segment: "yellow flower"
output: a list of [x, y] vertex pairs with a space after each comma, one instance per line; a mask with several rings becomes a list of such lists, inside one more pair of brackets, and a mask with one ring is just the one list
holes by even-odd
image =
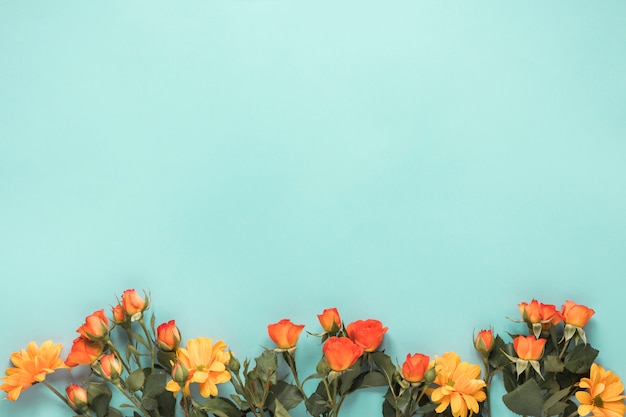
[[6, 376], [1, 378], [5, 382], [0, 388], [8, 394], [8, 399], [14, 401], [18, 398], [21, 392], [36, 383], [44, 381], [46, 375], [51, 374], [57, 369], [65, 369], [69, 367], [59, 357], [62, 347], [60, 344], [54, 345], [52, 341], [45, 341], [39, 349], [35, 342], [30, 342], [25, 350], [14, 352], [11, 356], [11, 361], [15, 367], [6, 369]]
[[[228, 364], [230, 359], [230, 353], [225, 351], [227, 346], [221, 341], [217, 341], [214, 345], [211, 339], [200, 337], [196, 339], [192, 339], [187, 342], [187, 348], [179, 348], [176, 352], [177, 359], [189, 370], [189, 375], [186, 383], [184, 387], [184, 395], [190, 396], [189, 383], [198, 383], [200, 394], [205, 398], [218, 395], [218, 390], [216, 384], [223, 383], [229, 381], [231, 377], [230, 373], [226, 368], [226, 364]], [[177, 382], [172, 380], [167, 385], [166, 389], [172, 392], [176, 395], [182, 388]]]
[[436, 357], [434, 364], [437, 375], [434, 382], [439, 386], [430, 392], [431, 398], [435, 403], [439, 404], [435, 411], [441, 414], [449, 405], [454, 417], [468, 417], [468, 411], [470, 417], [479, 411], [479, 402], [486, 400], [486, 394], [483, 389], [486, 385], [485, 381], [478, 379], [481, 369], [479, 365], [473, 365], [466, 362], [460, 362], [460, 358], [455, 352], [445, 352], [441, 358]]
[[576, 397], [580, 404], [578, 408], [578, 415], [585, 416], [591, 413], [595, 417], [623, 417], [626, 412], [626, 405], [624, 401], [625, 396], [622, 394], [624, 390], [624, 386], [618, 376], [611, 372], [594, 363], [591, 365], [590, 378], [582, 378], [579, 383], [579, 387], [589, 391], [580, 391], [576, 393]]

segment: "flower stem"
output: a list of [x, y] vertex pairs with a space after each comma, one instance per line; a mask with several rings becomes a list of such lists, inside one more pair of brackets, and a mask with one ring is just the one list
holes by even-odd
[[307, 397], [299, 380], [298, 374], [297, 372], [294, 354], [291, 354], [293, 353], [286, 351], [288, 352], [283, 352], [283, 357], [286, 361], [288, 364], [290, 368], [296, 384], [296, 386], [302, 395], [305, 400]]

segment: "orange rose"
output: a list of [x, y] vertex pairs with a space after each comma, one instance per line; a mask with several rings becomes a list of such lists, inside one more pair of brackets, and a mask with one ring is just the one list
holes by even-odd
[[543, 330], [548, 330], [550, 326], [559, 323], [562, 319], [561, 315], [554, 305], [548, 304], [540, 303], [533, 299], [530, 304], [523, 302], [518, 305], [522, 317], [524, 321], [532, 325], [532, 324], [541, 323]]
[[494, 338], [492, 330], [481, 330], [478, 334], [475, 341], [475, 347], [481, 354], [486, 356], [493, 348]]
[[88, 410], [88, 401], [87, 390], [76, 384], [72, 384], [66, 387], [66, 393], [67, 399], [69, 403], [74, 409], [84, 411]]
[[160, 349], [167, 352], [175, 351], [178, 347], [180, 343], [181, 338], [179, 330], [176, 325], [174, 320], [171, 320], [166, 323], [161, 324], [157, 328], [157, 344]]
[[117, 304], [116, 306], [112, 308], [113, 318], [114, 323], [119, 324], [126, 322], [127, 317], [126, 316], [120, 304]]
[[106, 354], [101, 357], [99, 361], [100, 369], [101, 373], [103, 377], [110, 380], [114, 380], [118, 379], [122, 372], [122, 365], [119, 361], [114, 354]]
[[146, 301], [140, 296], [137, 293], [134, 289], [128, 289], [123, 292], [121, 299], [121, 305], [123, 310], [127, 316], [130, 316], [133, 321], [137, 320], [141, 317], [141, 313], [148, 308]]
[[269, 336], [280, 349], [289, 349], [295, 347], [301, 332], [305, 325], [298, 325], [294, 324], [288, 319], [283, 319], [276, 323], [268, 325], [268, 332]]
[[357, 345], [351, 340], [345, 337], [340, 337], [332, 336], [324, 344], [322, 350], [323, 350], [324, 358], [330, 369], [334, 371], [343, 371], [355, 364], [358, 358], [362, 356], [363, 352], [363, 348]]
[[317, 315], [317, 316], [322, 327], [326, 332], [331, 332], [336, 333], [340, 329], [341, 325], [341, 319], [339, 314], [336, 308], [330, 308], [324, 310], [322, 314]]
[[583, 328], [596, 311], [587, 307], [568, 300], [562, 307], [562, 313], [563, 319], [565, 323], [579, 328]]
[[359, 320], [349, 324], [346, 329], [349, 338], [352, 339], [355, 343], [363, 348], [365, 352], [373, 352], [379, 347], [382, 342], [385, 333], [388, 329], [387, 327], [383, 327], [380, 321], [372, 319], [366, 320]]
[[104, 310], [99, 310], [86, 317], [85, 323], [77, 329], [77, 332], [81, 334], [85, 338], [96, 341], [97, 340], [101, 340], [106, 338], [108, 334], [109, 330], [109, 323], [107, 318], [104, 313]]
[[429, 366], [430, 360], [429, 356], [417, 353], [413, 355], [408, 354], [404, 363], [402, 366], [402, 374], [404, 379], [409, 382], [414, 383], [421, 382], [424, 378], [424, 374]]
[[543, 354], [546, 339], [542, 338], [537, 339], [532, 335], [527, 336], [520, 336], [516, 337], [513, 341], [514, 349], [518, 357], [523, 360], [529, 360], [535, 361], [541, 358]]
[[78, 337], [73, 342], [72, 348], [65, 361], [65, 365], [72, 367], [79, 365], [90, 365], [96, 361], [102, 354], [104, 349], [104, 342], [100, 341], [93, 341], [82, 337]]

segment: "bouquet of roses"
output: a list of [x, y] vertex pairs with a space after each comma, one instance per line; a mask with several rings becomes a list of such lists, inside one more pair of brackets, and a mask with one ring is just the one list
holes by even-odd
[[[304, 379], [298, 374], [296, 352], [300, 335], [305, 326], [286, 319], [268, 325], [268, 336], [277, 345], [252, 360], [239, 361], [223, 342], [203, 337], [187, 340], [185, 347], [181, 346], [181, 333], [173, 319], [155, 327], [154, 314], [146, 321], [151, 302], [148, 295], [129, 289], [124, 292], [108, 318], [102, 309], [86, 317], [66, 358], [61, 360], [62, 346], [46, 340], [40, 347], [31, 341], [26, 349], [12, 354], [13, 367], [8, 368], [1, 387], [9, 400], [16, 401], [23, 390], [40, 383], [50, 389], [76, 416], [101, 417], [173, 417], [181, 414], [187, 417], [291, 416], [292, 410], [301, 405], [311, 416], [337, 417], [347, 396], [369, 387], [387, 387], [380, 406], [383, 417], [440, 416], [459, 417], [490, 416], [489, 389], [493, 376], [500, 371], [507, 393], [502, 400], [515, 413], [526, 416], [569, 416], [623, 417], [626, 412], [621, 379], [594, 362], [598, 352], [588, 342], [583, 328], [594, 312], [587, 307], [567, 301], [560, 312], [554, 306], [534, 301], [518, 305], [529, 334], [510, 334], [511, 342], [506, 342], [491, 330], [480, 331], [473, 343], [483, 359], [484, 368], [461, 360], [456, 353], [449, 351], [433, 358], [420, 353], [408, 354], [403, 364], [397, 364], [380, 348], [388, 328], [375, 319], [359, 320], [344, 324], [336, 308], [327, 309], [317, 316], [322, 331], [310, 334], [319, 337], [321, 347], [320, 358], [313, 373]], [[70, 379], [63, 393], [45, 378], [62, 369], [69, 371]], [[232, 393], [226, 396], [218, 391], [218, 385], [231, 383]]]

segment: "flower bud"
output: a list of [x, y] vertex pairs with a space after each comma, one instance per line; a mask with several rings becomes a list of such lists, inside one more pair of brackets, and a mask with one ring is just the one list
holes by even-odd
[[316, 371], [318, 375], [322, 376], [322, 377], [326, 375], [330, 372], [330, 369], [327, 363], [324, 359], [321, 359], [318, 363], [316, 367]]
[[298, 325], [294, 324], [288, 319], [283, 319], [276, 323], [268, 325], [268, 333], [270, 337], [278, 347], [279, 349], [284, 350], [295, 347], [301, 332], [305, 325]]
[[136, 321], [140, 319], [143, 311], [144, 311], [149, 307], [149, 303], [140, 296], [137, 293], [134, 289], [128, 289], [123, 292], [121, 299], [121, 305], [124, 312], [127, 316], [131, 317], [131, 321]]
[[122, 372], [122, 365], [118, 359], [116, 358], [114, 354], [106, 354], [101, 357], [99, 361], [100, 374], [105, 378], [109, 380], [114, 381], [118, 380]]
[[426, 386], [432, 384], [435, 380], [437, 376], [437, 372], [434, 366], [433, 366], [424, 373], [424, 382]]
[[335, 333], [338, 332], [341, 327], [341, 319], [339, 314], [336, 308], [330, 308], [324, 310], [322, 314], [317, 315], [319, 321], [321, 325], [325, 332]]
[[170, 352], [175, 351], [178, 347], [181, 340], [181, 336], [178, 328], [177, 328], [174, 320], [171, 320], [166, 323], [161, 324], [157, 328], [157, 344], [160, 349], [166, 352]]
[[408, 354], [404, 363], [402, 366], [402, 375], [405, 380], [411, 383], [415, 383], [420, 382], [424, 379], [424, 374], [428, 368], [430, 360], [429, 356], [417, 353], [413, 355]]
[[477, 351], [481, 353], [485, 357], [487, 357], [489, 353], [493, 348], [494, 338], [492, 330], [481, 330], [478, 334], [475, 341], [475, 347]]
[[67, 399], [70, 405], [76, 410], [83, 412], [87, 411], [88, 407], [88, 401], [87, 390], [76, 384], [72, 384], [66, 387], [66, 393]]
[[546, 339], [542, 338], [537, 339], [532, 335], [527, 336], [517, 336], [513, 341], [514, 349], [519, 359], [533, 361], [540, 359], [544, 351], [544, 347], [546, 343]]
[[228, 365], [228, 367], [232, 372], [237, 373], [239, 372], [241, 366], [239, 360], [231, 353]]
[[109, 323], [107, 318], [104, 313], [104, 310], [99, 310], [86, 317], [84, 324], [80, 326], [77, 330], [84, 338], [95, 341], [107, 339], [109, 332]]
[[172, 379], [182, 387], [185, 386], [189, 376], [189, 371], [185, 365], [181, 361], [177, 361], [173, 366], [171, 374], [172, 375]]
[[115, 324], [121, 324], [126, 322], [127, 318], [120, 304], [117, 304], [116, 306], [112, 308], [113, 318], [113, 320]]

